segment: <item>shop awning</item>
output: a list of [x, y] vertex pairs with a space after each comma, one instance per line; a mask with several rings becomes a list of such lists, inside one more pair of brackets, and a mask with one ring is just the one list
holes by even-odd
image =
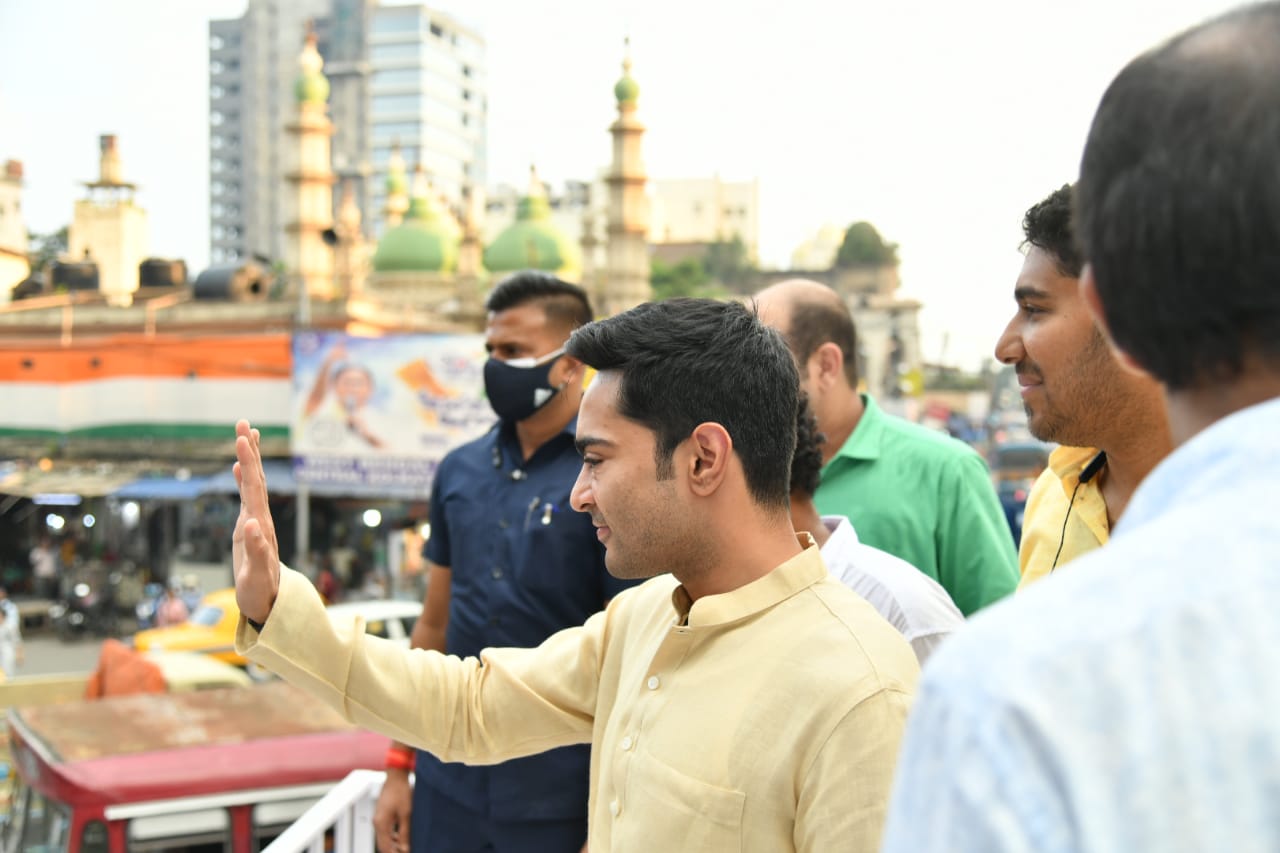
[[[263, 466], [269, 495], [296, 495], [297, 483], [293, 474], [292, 461], [285, 459], [263, 459]], [[237, 494], [238, 490], [230, 464], [224, 468], [205, 479], [201, 494]]]
[[161, 500], [184, 501], [191, 500], [203, 494], [208, 478], [204, 477], [146, 477], [131, 482], [111, 493], [115, 498], [138, 500]]

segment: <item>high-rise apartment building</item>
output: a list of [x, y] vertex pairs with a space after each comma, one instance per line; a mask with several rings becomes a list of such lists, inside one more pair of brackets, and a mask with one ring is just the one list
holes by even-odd
[[288, 161], [284, 128], [292, 107], [297, 54], [309, 21], [313, 20], [331, 89], [329, 108], [334, 127], [332, 153], [334, 174], [349, 187], [375, 230], [380, 230], [385, 170], [392, 140], [399, 139], [409, 165], [423, 162], [437, 187], [455, 204], [460, 202], [462, 185], [483, 183], [486, 103], [483, 39], [447, 16], [423, 6], [379, 6], [370, 0], [252, 0], [240, 19], [210, 21], [210, 239], [212, 263], [227, 263], [258, 255], [273, 261], [283, 259], [287, 212], [285, 193]]
[[483, 38], [451, 18], [421, 5], [375, 7], [372, 14], [368, 57], [372, 71], [369, 121], [373, 170], [380, 180], [374, 181], [374, 204], [366, 209], [380, 218], [385, 196], [385, 173], [394, 143], [399, 142], [401, 155], [410, 168], [422, 163], [434, 187], [456, 207], [460, 205], [464, 186], [484, 187], [487, 175], [485, 162], [486, 140], [487, 92]]

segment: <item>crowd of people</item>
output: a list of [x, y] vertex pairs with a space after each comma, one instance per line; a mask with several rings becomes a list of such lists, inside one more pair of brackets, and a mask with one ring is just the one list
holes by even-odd
[[962, 443], [889, 416], [858, 386], [854, 321], [840, 295], [813, 281], [782, 282], [746, 302], [667, 299], [594, 322], [586, 293], [545, 273], [520, 273], [498, 284], [487, 303], [485, 384], [499, 423], [443, 460], [432, 489], [427, 596], [410, 651], [329, 621], [313, 584], [280, 562], [255, 429], [236, 424], [236, 473], [242, 504], [232, 543], [243, 654], [329, 701], [354, 722], [393, 737], [375, 823], [379, 851], [971, 851], [1280, 850], [1276, 787], [1280, 732], [1271, 649], [1280, 647], [1275, 556], [1280, 524], [1265, 498], [1280, 468], [1280, 22], [1280, 3], [1262, 3], [1200, 25], [1134, 59], [1107, 88], [1090, 128], [1078, 178], [1027, 210], [1024, 266], [1014, 286], [1016, 313], [995, 345], [998, 358], [1016, 369], [1032, 434], [1060, 444], [1029, 498], [1020, 553], [1016, 553], [982, 459]]

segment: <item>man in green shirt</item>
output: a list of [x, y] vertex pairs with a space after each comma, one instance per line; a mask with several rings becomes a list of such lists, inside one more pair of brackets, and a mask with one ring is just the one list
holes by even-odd
[[762, 320], [782, 332], [799, 364], [802, 386], [809, 396], [820, 427], [825, 434], [823, 479], [814, 499], [820, 512], [848, 516], [863, 542], [902, 558], [939, 582], [966, 616], [1014, 591], [1019, 579], [1014, 542], [981, 455], [962, 442], [883, 412], [869, 395], [859, 393], [856, 366], [856, 332], [850, 312], [837, 293], [816, 281], [790, 280], [768, 287], [755, 297]]

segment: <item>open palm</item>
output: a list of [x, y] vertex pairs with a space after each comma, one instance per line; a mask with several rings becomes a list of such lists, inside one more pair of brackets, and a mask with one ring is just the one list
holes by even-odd
[[236, 423], [236, 461], [233, 470], [241, 498], [240, 512], [233, 533], [233, 568], [237, 603], [243, 615], [256, 622], [265, 622], [278, 592], [280, 580], [279, 546], [269, 508], [265, 477], [261, 456], [259, 431], [251, 427], [245, 419]]

